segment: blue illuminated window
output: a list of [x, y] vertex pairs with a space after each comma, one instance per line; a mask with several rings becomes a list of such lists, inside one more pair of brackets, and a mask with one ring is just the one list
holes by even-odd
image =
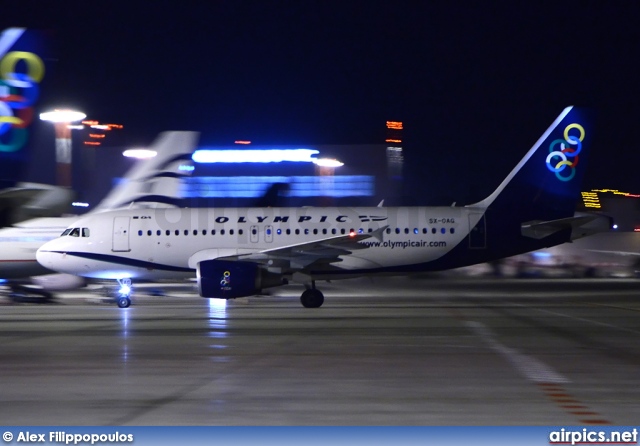
[[277, 234], [280, 235], [281, 235], [282, 232], [280, 228], [277, 229]]
[[138, 233], [139, 236], [142, 236], [143, 232], [142, 230], [139, 230]]
[[446, 233], [446, 229], [445, 228], [441, 228], [441, 233], [444, 234]]
[[262, 197], [267, 189], [276, 183], [284, 183], [289, 184], [288, 197], [334, 197], [373, 196], [375, 191], [375, 177], [365, 175], [337, 175], [331, 177], [331, 181], [327, 181], [327, 177], [319, 176], [249, 176], [227, 177], [188, 177], [182, 179], [182, 196], [186, 198], [199, 197], [222, 198], [255, 198]]
[[418, 228], [414, 228], [414, 234], [418, 234], [419, 232]]

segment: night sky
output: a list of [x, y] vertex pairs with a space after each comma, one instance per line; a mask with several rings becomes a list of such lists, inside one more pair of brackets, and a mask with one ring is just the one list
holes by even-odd
[[206, 1], [192, 2], [54, 2], [24, 1], [7, 3], [0, 18], [1, 27], [20, 26], [53, 31], [56, 55], [42, 87], [38, 113], [51, 106], [70, 105], [84, 110], [92, 119], [125, 124], [122, 136], [128, 145], [147, 144], [162, 130], [201, 130], [203, 144], [228, 144], [237, 139], [249, 139], [255, 143], [318, 144], [384, 143], [386, 120], [403, 120], [407, 188], [411, 204], [439, 204], [447, 201], [472, 202], [491, 192], [566, 105], [586, 105], [596, 110], [595, 136], [584, 188], [609, 187], [640, 193], [639, 152], [634, 136], [640, 116], [638, 78], [640, 63], [640, 2], [624, 1], [483, 2], [439, 1]]

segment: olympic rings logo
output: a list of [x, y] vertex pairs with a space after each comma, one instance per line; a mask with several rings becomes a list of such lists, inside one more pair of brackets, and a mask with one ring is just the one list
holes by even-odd
[[221, 289], [226, 290], [227, 290], [231, 289], [230, 285], [231, 281], [230, 277], [231, 275], [230, 271], [225, 271], [222, 278], [220, 283]]
[[[41, 58], [34, 53], [22, 51], [14, 51], [6, 54], [0, 61], [0, 135], [12, 133], [9, 143], [0, 143], [0, 152], [14, 152], [22, 148], [27, 143], [27, 128], [32, 121], [34, 116], [33, 106], [39, 95], [39, 84], [44, 77], [45, 71], [45, 66]], [[26, 65], [26, 73], [16, 73], [17, 66], [21, 61]]]
[[[575, 175], [575, 169], [578, 163], [583, 141], [585, 136], [585, 130], [580, 124], [574, 123], [568, 125], [564, 130], [564, 139], [556, 139], [550, 144], [549, 153], [546, 159], [546, 165], [549, 170], [554, 173], [559, 180], [567, 182], [571, 180]], [[568, 175], [560, 174], [569, 169]], [[575, 131], [570, 135], [571, 130]], [[572, 161], [569, 160], [571, 157]]]

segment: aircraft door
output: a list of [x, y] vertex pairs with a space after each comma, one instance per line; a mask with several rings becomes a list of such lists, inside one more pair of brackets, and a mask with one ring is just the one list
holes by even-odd
[[129, 238], [129, 233], [130, 217], [114, 217], [113, 229], [112, 244], [112, 251], [117, 252], [130, 251]]
[[253, 243], [257, 243], [259, 239], [259, 230], [257, 225], [252, 225], [250, 228], [250, 242]]
[[[469, 248], [474, 249], [486, 249], [486, 221], [484, 213], [472, 213], [468, 215], [470, 231], [469, 234]], [[477, 223], [473, 224], [477, 221]]]
[[269, 243], [273, 242], [273, 227], [270, 225], [266, 225], [265, 228], [265, 242]]

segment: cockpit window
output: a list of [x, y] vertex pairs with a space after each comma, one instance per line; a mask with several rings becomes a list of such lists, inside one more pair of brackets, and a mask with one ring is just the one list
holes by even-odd
[[72, 230], [72, 228], [69, 228], [65, 230], [61, 235], [62, 236], [67, 236]]
[[90, 232], [89, 228], [82, 228], [82, 237], [88, 237], [90, 236]]
[[69, 234], [71, 236], [75, 237], [79, 237], [80, 235], [80, 228], [73, 228]]

